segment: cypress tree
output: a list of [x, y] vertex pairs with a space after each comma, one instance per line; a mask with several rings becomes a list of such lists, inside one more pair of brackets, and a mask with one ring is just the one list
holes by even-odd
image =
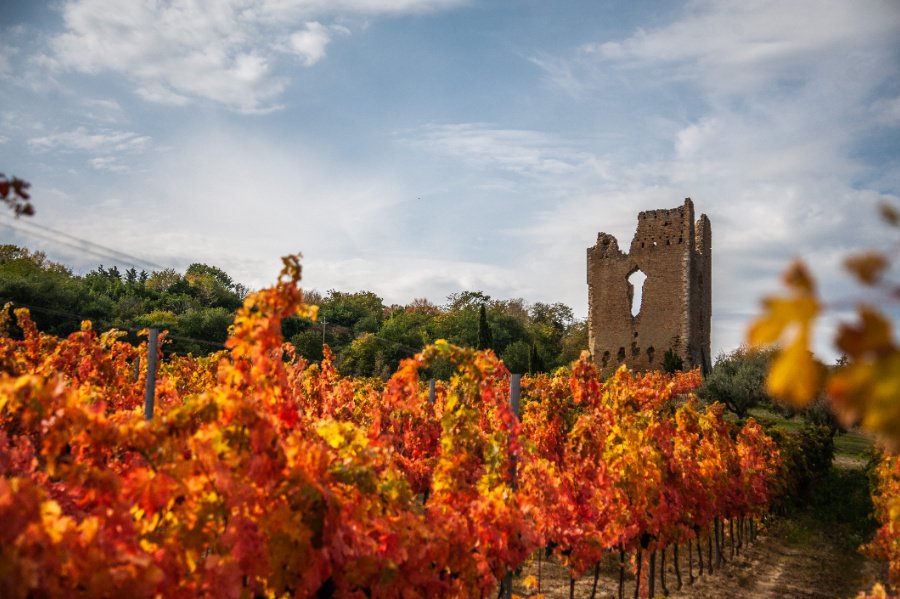
[[664, 372], [671, 374], [683, 370], [683, 359], [677, 354], [673, 348], [671, 348], [664, 354], [663, 367]]
[[485, 305], [483, 302], [480, 307], [479, 322], [477, 334], [477, 350], [483, 350], [492, 349], [493, 341], [490, 326], [487, 320], [486, 309]]
[[541, 358], [536, 346], [536, 342], [533, 342], [530, 351], [528, 361], [528, 371], [530, 375], [538, 372], [543, 372], [545, 368], [543, 361]]

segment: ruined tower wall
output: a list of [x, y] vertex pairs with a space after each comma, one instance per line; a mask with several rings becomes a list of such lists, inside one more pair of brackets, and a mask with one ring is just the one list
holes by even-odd
[[[687, 198], [683, 205], [676, 208], [643, 212], [638, 215], [638, 225], [628, 253], [621, 252], [615, 238], [605, 233], [599, 233], [596, 245], [587, 250], [589, 298], [589, 347], [595, 362], [607, 373], [623, 363], [636, 370], [661, 369], [664, 354], [671, 348], [681, 357], [686, 366], [709, 366], [709, 321], [711, 310], [711, 231], [709, 221], [704, 214], [695, 225], [693, 203]], [[640, 312], [632, 317], [631, 308], [634, 289], [627, 278], [639, 269], [645, 274]]]
[[688, 351], [691, 358], [690, 363], [696, 366], [700, 366], [704, 373], [711, 371], [710, 340], [710, 331], [712, 306], [711, 297], [711, 253], [712, 249], [710, 221], [706, 215], [702, 215], [696, 224], [695, 235], [695, 249], [692, 272], [693, 279], [690, 291], [691, 296], [690, 303], [692, 314]]

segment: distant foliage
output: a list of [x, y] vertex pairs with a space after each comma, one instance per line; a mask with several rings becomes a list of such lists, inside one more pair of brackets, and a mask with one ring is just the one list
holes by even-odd
[[219, 268], [202, 264], [191, 264], [183, 276], [171, 269], [149, 273], [131, 268], [121, 272], [117, 267], [100, 266], [80, 277], [62, 265], [48, 261], [45, 255], [12, 245], [0, 246], [0, 303], [9, 301], [33, 307], [32, 317], [42, 329], [54, 334], [64, 336], [79, 329], [82, 318], [94, 319], [101, 326], [131, 329], [130, 341], [137, 342], [134, 332], [147, 327], [166, 329], [172, 333], [165, 351], [184, 354], [205, 355], [221, 349], [228, 335], [228, 328], [247, 291]]
[[[571, 309], [563, 304], [527, 303], [520, 299], [498, 301], [477, 290], [452, 294], [443, 307], [418, 299], [405, 306], [387, 306], [373, 291], [346, 292], [331, 290], [324, 294], [310, 292], [310, 303], [320, 306], [321, 317], [318, 322], [294, 316], [283, 319], [283, 335], [307, 361], [322, 361], [326, 343], [331, 349], [335, 363], [342, 374], [389, 378], [402, 360], [410, 357], [440, 338], [460, 346], [492, 348], [514, 372], [526, 373], [537, 356], [542, 372], [573, 362], [587, 347], [587, 322], [575, 320]], [[48, 261], [43, 254], [11, 245], [0, 247], [0, 303], [10, 301], [33, 307], [32, 317], [42, 330], [63, 336], [78, 330], [82, 318], [90, 318], [99, 325], [136, 331], [149, 326], [170, 331], [164, 352], [201, 356], [220, 350], [228, 334], [228, 327], [248, 290], [216, 266], [192, 263], [183, 274], [171, 269], [149, 272], [101, 266], [80, 277], [64, 266]], [[430, 368], [432, 376], [449, 378], [452, 369], [439, 360]], [[133, 334], [127, 338], [137, 344]]]

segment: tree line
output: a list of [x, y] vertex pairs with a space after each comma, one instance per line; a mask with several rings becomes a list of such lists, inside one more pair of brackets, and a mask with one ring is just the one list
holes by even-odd
[[[546, 372], [574, 361], [587, 346], [587, 323], [575, 317], [571, 308], [562, 303], [528, 303], [521, 298], [497, 300], [481, 291], [462, 291], [450, 295], [442, 306], [421, 298], [404, 305], [388, 305], [373, 291], [350, 292], [331, 290], [324, 292], [306, 291], [306, 302], [320, 306], [318, 321], [294, 317], [283, 321], [283, 334], [306, 360], [320, 361], [327, 345], [339, 370], [345, 375], [386, 377], [395, 370], [401, 358], [409, 357], [439, 338], [458, 345], [493, 350], [513, 372]], [[0, 300], [29, 307], [40, 329], [61, 337], [79, 329], [82, 319], [92, 320], [97, 327], [126, 329], [134, 342], [140, 329], [153, 327], [170, 331], [164, 350], [169, 353], [203, 355], [222, 349], [235, 313], [249, 291], [220, 268], [200, 263], [191, 264], [183, 273], [168, 269], [151, 272], [100, 266], [81, 275], [65, 265], [49, 260], [44, 253], [13, 245], [1, 245], [0, 250]], [[449, 365], [435, 364], [430, 374], [443, 379], [450, 374]]]

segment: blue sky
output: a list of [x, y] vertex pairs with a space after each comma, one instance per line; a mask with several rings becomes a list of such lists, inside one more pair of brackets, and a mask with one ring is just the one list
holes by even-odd
[[[839, 267], [841, 257], [853, 248], [889, 246], [894, 236], [877, 219], [877, 203], [900, 197], [900, 4], [894, 0], [689, 1], [387, 0], [210, 0], [7, 2], [0, 7], [0, 170], [31, 180], [38, 214], [31, 222], [89, 239], [159, 265], [182, 269], [195, 260], [220, 266], [251, 287], [273, 281], [282, 254], [304, 252], [305, 285], [321, 290], [372, 290], [393, 304], [424, 296], [439, 304], [450, 292], [476, 288], [496, 297], [565, 302], [586, 316], [585, 250], [602, 230], [615, 234], [627, 247], [640, 210], [678, 206], [688, 195], [712, 220], [714, 251], [713, 352], [737, 346], [761, 296], [778, 287], [778, 275], [794, 255], [811, 259], [829, 297], [843, 310], [856, 291]], [[68, 246], [0, 226], [3, 240], [28, 245], [82, 270], [113, 261], [80, 253]]]

